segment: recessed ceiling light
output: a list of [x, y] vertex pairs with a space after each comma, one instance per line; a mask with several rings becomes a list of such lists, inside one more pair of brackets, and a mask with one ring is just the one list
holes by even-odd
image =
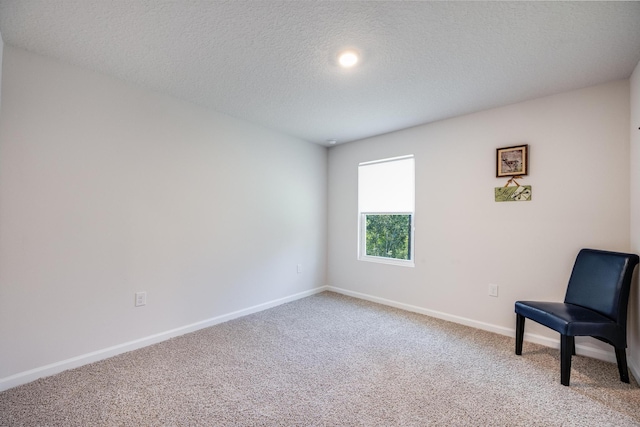
[[349, 50], [341, 53], [338, 58], [338, 61], [341, 66], [345, 68], [349, 68], [352, 67], [357, 64], [357, 63], [359, 59], [358, 55], [355, 51]]
[[338, 141], [334, 139], [331, 139], [327, 140], [327, 143], [330, 145], [335, 145], [337, 142]]

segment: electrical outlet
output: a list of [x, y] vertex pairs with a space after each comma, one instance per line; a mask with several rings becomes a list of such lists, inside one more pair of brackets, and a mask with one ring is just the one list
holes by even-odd
[[136, 292], [135, 295], [135, 306], [137, 307], [146, 305], [146, 301], [147, 293], [145, 292]]
[[488, 291], [489, 296], [496, 297], [498, 297], [498, 285], [494, 284], [489, 284], [489, 293]]
[[297, 264], [297, 273], [300, 274], [302, 273], [302, 264]]

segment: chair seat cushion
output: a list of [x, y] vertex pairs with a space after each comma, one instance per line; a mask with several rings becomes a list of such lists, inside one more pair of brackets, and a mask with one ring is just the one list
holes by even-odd
[[611, 319], [592, 310], [573, 304], [553, 302], [529, 301], [517, 301], [515, 304], [515, 312], [525, 317], [535, 321], [556, 331], [563, 335], [572, 336], [582, 336], [609, 337], [608, 341], [613, 340], [612, 345], [624, 344], [624, 331]]

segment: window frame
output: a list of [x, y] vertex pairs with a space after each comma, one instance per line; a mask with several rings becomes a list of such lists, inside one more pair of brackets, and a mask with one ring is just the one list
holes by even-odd
[[[415, 267], [415, 168], [415, 156], [412, 154], [390, 158], [386, 158], [372, 161], [362, 162], [358, 164], [359, 171], [362, 166], [372, 165], [382, 163], [412, 159], [413, 161], [413, 190], [412, 211], [386, 211], [382, 212], [366, 211], [360, 211], [361, 206], [360, 191], [360, 184], [358, 184], [358, 231], [357, 260], [362, 261], [407, 267]], [[409, 238], [409, 260], [404, 260], [395, 258], [367, 255], [366, 252], [366, 215], [410, 215], [411, 220]], [[358, 172], [358, 178], [360, 181], [360, 172]]]
[[[415, 267], [414, 256], [414, 245], [415, 228], [414, 224], [415, 218], [415, 212], [361, 212], [359, 215], [359, 220], [360, 224], [359, 229], [359, 238], [358, 259], [363, 261], [410, 267]], [[396, 258], [386, 257], [367, 255], [366, 250], [366, 215], [410, 215], [409, 250], [409, 259], [405, 260]]]

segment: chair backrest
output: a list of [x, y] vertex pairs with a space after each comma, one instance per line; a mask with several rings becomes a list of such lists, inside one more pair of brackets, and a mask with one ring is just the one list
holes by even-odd
[[589, 249], [582, 249], [577, 256], [569, 282], [565, 298], [565, 303], [569, 303], [592, 309], [626, 327], [627, 307], [633, 272], [639, 261], [638, 255]]

